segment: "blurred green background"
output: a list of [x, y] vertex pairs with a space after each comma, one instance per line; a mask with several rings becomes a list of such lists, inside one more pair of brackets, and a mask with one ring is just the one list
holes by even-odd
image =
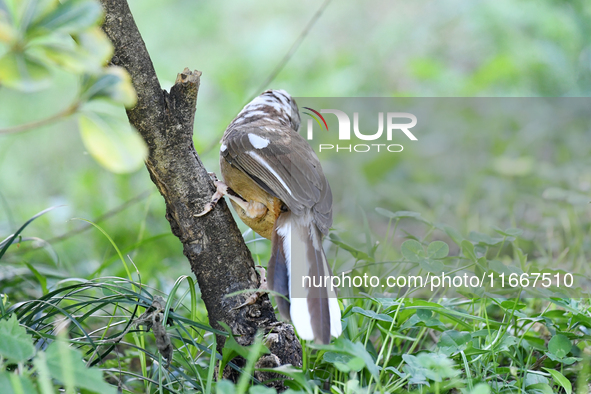
[[[218, 143], [227, 124], [254, 95], [267, 88], [285, 89], [295, 97], [373, 97], [411, 96], [420, 97], [495, 96], [589, 96], [591, 89], [591, 3], [584, 1], [368, 1], [331, 2], [271, 85], [261, 87], [321, 5], [317, 2], [178, 1], [130, 0], [130, 6], [164, 89], [168, 89], [184, 66], [203, 71], [195, 121], [195, 145], [208, 170], [218, 172]], [[11, 291], [37, 294], [38, 288], [20, 263], [25, 260], [53, 279], [89, 276], [103, 264], [116, 261], [115, 252], [103, 234], [93, 228], [71, 234], [87, 225], [76, 217], [98, 222], [139, 268], [144, 282], [167, 291], [179, 275], [189, 273], [189, 266], [164, 217], [164, 205], [144, 168], [127, 175], [115, 175], [100, 167], [84, 149], [74, 119], [30, 132], [0, 137], [0, 234], [8, 235], [33, 214], [53, 205], [64, 205], [34, 222], [23, 235], [50, 241], [25, 243], [4, 257], [1, 275], [22, 277], [21, 285]], [[553, 128], [535, 140], [524, 134], [505, 132], [461, 139], [451, 134], [456, 154], [436, 175], [420, 154], [409, 155], [388, 163], [380, 163], [354, 186], [376, 183], [375, 174], [396, 186], [382, 192], [389, 196], [388, 210], [415, 210], [434, 221], [445, 221], [463, 231], [491, 232], [487, 225], [515, 226], [515, 204], [533, 197], [539, 209], [532, 210], [531, 222], [539, 225], [531, 239], [531, 249], [550, 258], [559, 257], [575, 242], [575, 259], [583, 259], [588, 252], [590, 212], [587, 204], [568, 196], [588, 196], [591, 185], [589, 128], [570, 135]], [[29, 96], [0, 87], [0, 128], [44, 118], [66, 107], [73, 98], [78, 82], [71, 74], [56, 72], [53, 87]], [[357, 224], [340, 208], [333, 227], [343, 232]], [[529, 160], [527, 177], [508, 173], [502, 169], [519, 167], [522, 156]], [[456, 166], [471, 166], [463, 185], [454, 181]], [[263, 241], [250, 244], [263, 261], [267, 248]], [[113, 264], [101, 274], [123, 275], [121, 264]], [[541, 193], [552, 187], [563, 191], [546, 200]], [[387, 224], [372, 211], [370, 220]], [[113, 210], [119, 211], [103, 220], [98, 220]], [[11, 286], [20, 283], [12, 277]]]

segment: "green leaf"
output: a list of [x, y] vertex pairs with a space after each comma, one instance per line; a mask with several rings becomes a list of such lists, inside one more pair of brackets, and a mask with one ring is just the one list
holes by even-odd
[[55, 9], [31, 27], [30, 35], [38, 34], [39, 30], [55, 32], [53, 31], [59, 31], [67, 33], [74, 33], [79, 32], [99, 23], [102, 18], [102, 8], [98, 2], [91, 0], [66, 0]]
[[18, 35], [18, 31], [13, 25], [10, 20], [8, 13], [3, 10], [0, 5], [0, 42], [5, 42], [3, 43], [9, 44], [16, 39]]
[[[379, 370], [372, 356], [361, 342], [353, 342], [343, 337], [341, 337], [329, 345], [312, 345], [309, 347], [326, 350], [338, 353], [344, 353], [350, 356], [360, 358], [363, 362], [367, 370], [376, 378], [379, 376]], [[358, 361], [354, 361], [353, 367], [355, 366]]]
[[449, 226], [444, 226], [442, 227], [446, 234], [459, 246], [464, 239], [460, 232], [456, 230], [456, 229]]
[[296, 368], [289, 364], [285, 364], [275, 368], [270, 369], [264, 368], [260, 368], [260, 370], [265, 371], [274, 372], [288, 377], [292, 379], [299, 384], [302, 388], [309, 388], [310, 386], [307, 379], [306, 374], [300, 369]]
[[374, 209], [376, 210], [376, 212], [383, 216], [387, 217], [391, 219], [410, 218], [420, 218], [421, 214], [417, 212], [407, 211], [402, 211], [392, 212], [388, 210], [383, 208], [378, 207]]
[[449, 356], [450, 355], [460, 351], [466, 349], [467, 345], [472, 339], [470, 333], [466, 332], [461, 332], [454, 330], [450, 330], [443, 332], [437, 344], [440, 349]]
[[24, 262], [24, 263], [34, 275], [37, 280], [41, 286], [42, 291], [44, 295], [48, 293], [47, 286], [47, 280], [45, 276], [39, 273], [39, 271], [31, 264], [27, 262]]
[[39, 351], [33, 361], [34, 365], [36, 369], [37, 382], [37, 386], [39, 387], [42, 394], [54, 394], [53, 384], [47, 364], [46, 353], [42, 351]]
[[338, 369], [342, 372], [349, 373], [347, 372], [353, 371], [357, 372], [361, 370], [365, 366], [365, 362], [359, 357], [347, 354], [342, 353], [330, 352], [326, 352], [323, 356], [323, 360], [334, 365]]
[[251, 386], [249, 390], [249, 394], [276, 394], [277, 392], [276, 388], [267, 387], [263, 385], [253, 385], [255, 386]]
[[501, 230], [501, 229], [495, 226], [491, 226], [495, 232], [496, 232], [507, 237], [517, 237], [523, 234], [523, 230], [516, 228], [509, 228], [505, 230]]
[[24, 362], [35, 355], [35, 350], [31, 336], [27, 334], [26, 329], [20, 326], [16, 317], [14, 314], [7, 320], [0, 320], [0, 355], [5, 358], [16, 363]]
[[414, 240], [406, 240], [402, 245], [401, 249], [402, 255], [403, 253], [404, 258], [410, 261], [417, 262], [419, 261], [421, 257], [426, 257], [425, 253], [422, 246], [418, 241]]
[[339, 362], [345, 364], [349, 362], [354, 356], [343, 353], [338, 353], [328, 351], [330, 352], [325, 352], [323, 355], [323, 359], [325, 362], [332, 363]]
[[407, 320], [404, 323], [400, 328], [402, 330], [413, 327], [419, 326], [423, 326], [433, 328], [445, 329], [445, 325], [437, 318], [433, 317], [426, 312], [431, 312], [424, 310], [417, 310], [416, 314], [413, 315]]
[[518, 302], [517, 303], [515, 299], [510, 299], [504, 301], [500, 303], [500, 306], [505, 309], [511, 309], [520, 310], [526, 308], [526, 304]]
[[398, 370], [398, 369], [391, 366], [390, 367], [386, 367], [385, 370], [391, 372], [395, 374], [399, 377], [401, 378], [405, 378], [406, 377], [406, 373], [404, 373]]
[[[113, 46], [108, 38], [101, 28], [95, 27], [75, 35], [74, 38], [78, 45], [81, 52], [85, 54], [89, 62], [95, 63], [97, 65], [103, 65], [112, 57], [113, 51]], [[86, 68], [90, 69], [91, 68], [88, 64]]]
[[351, 312], [360, 314], [364, 316], [368, 317], [372, 319], [377, 320], [388, 322], [392, 322], [393, 321], [392, 317], [385, 314], [379, 314], [375, 312], [370, 310], [366, 310], [359, 307], [352, 307]]
[[[104, 72], [103, 67], [105, 63], [112, 55], [112, 45], [101, 29], [97, 27], [80, 33], [74, 37], [76, 41], [73, 41], [68, 34], [60, 33], [55, 33], [50, 35], [42, 36], [32, 42], [27, 52], [46, 62], [58, 65], [66, 70], [77, 74], [81, 74], [85, 73], [94, 75], [98, 75]], [[126, 99], [132, 104], [136, 101], [132, 91], [131, 97]], [[128, 90], [130, 86], [126, 82], [123, 86]], [[116, 79], [113, 83], [117, 83]]]
[[497, 245], [503, 241], [503, 239], [501, 238], [493, 238], [485, 234], [473, 231], [471, 231], [469, 235], [470, 240], [478, 244], [486, 245], [489, 246], [493, 246]]
[[422, 322], [423, 321], [427, 321], [427, 320], [432, 318], [433, 314], [432, 310], [428, 309], [418, 309], [417, 311], [416, 309], [416, 314]]
[[125, 173], [135, 171], [141, 167], [147, 154], [147, 148], [145, 143], [136, 131], [125, 121], [106, 114], [90, 113], [80, 114], [79, 121], [80, 131], [83, 142], [90, 154], [103, 166], [110, 171], [117, 173]]
[[103, 380], [103, 376], [101, 370], [97, 368], [86, 368], [81, 352], [71, 347], [66, 343], [61, 341], [53, 341], [46, 351], [47, 365], [50, 375], [55, 379], [64, 384], [68, 381], [72, 381], [75, 387], [95, 393], [103, 394], [116, 393], [116, 388], [110, 385]]
[[344, 347], [348, 354], [356, 356], [362, 359], [368, 371], [377, 379], [379, 373], [378, 368], [370, 353], [365, 348], [362, 343], [358, 342], [354, 343], [347, 340]]
[[552, 377], [556, 383], [560, 386], [565, 390], [566, 394], [572, 394], [572, 385], [570, 381], [562, 374], [560, 372], [553, 369], [546, 368], [542, 368], [552, 375]]
[[532, 385], [541, 383], [544, 384], [548, 384], [549, 380], [544, 376], [537, 374], [531, 373], [527, 373], [526, 372], [525, 377], [523, 384], [527, 387]]
[[329, 238], [332, 243], [349, 252], [355, 259], [360, 260], [370, 261], [374, 261], [374, 259], [370, 257], [367, 253], [361, 251], [347, 244], [336, 234], [336, 233], [332, 232], [329, 234]]
[[386, 309], [396, 306], [396, 307], [402, 303], [392, 298], [377, 298], [376, 300], [382, 307]]
[[549, 352], [559, 358], [564, 358], [570, 351], [572, 347], [571, 341], [565, 336], [561, 334], [559, 334], [552, 337], [548, 344], [548, 348]]
[[553, 361], [556, 361], [566, 365], [570, 365], [574, 364], [574, 363], [582, 360], [582, 358], [576, 357], [570, 357], [560, 358], [549, 352], [544, 353]]
[[508, 334], [504, 334], [501, 340], [495, 344], [493, 348], [498, 352], [503, 351], [507, 351], [511, 350], [509, 348], [516, 345], [518, 341], [517, 340], [514, 336]]
[[426, 271], [429, 272], [437, 274], [444, 272], [444, 266], [442, 262], [441, 261], [426, 259], [420, 259], [419, 264], [420, 267]]
[[554, 392], [551, 387], [547, 384], [543, 383], [535, 383], [537, 384], [533, 384], [526, 387], [527, 391], [527, 393], [532, 394], [554, 394]]
[[507, 266], [505, 265], [501, 262], [497, 260], [492, 260], [488, 262], [488, 269], [495, 272], [500, 274], [504, 273], [506, 275], [505, 282], [507, 286], [507, 275], [514, 273], [521, 275], [523, 272], [520, 268], [514, 265]]
[[48, 86], [50, 74], [49, 69], [41, 62], [25, 53], [15, 52], [7, 52], [0, 60], [0, 84], [18, 90], [29, 92], [39, 90]]
[[428, 384], [429, 380], [441, 382], [445, 379], [451, 378], [457, 376], [460, 372], [454, 368], [454, 362], [443, 354], [429, 353], [422, 353], [416, 356], [408, 354], [401, 355], [406, 364], [402, 369], [410, 376], [409, 381], [412, 384]]
[[83, 81], [82, 86], [82, 98], [89, 101], [96, 99], [107, 99], [118, 104], [122, 104], [128, 108], [134, 106], [137, 100], [136, 94], [131, 82], [131, 79], [127, 71], [121, 67], [111, 66], [104, 70], [103, 74], [97, 75], [87, 75]]
[[491, 393], [491, 389], [490, 388], [487, 384], [483, 383], [480, 383], [473, 387], [473, 389], [468, 393], [471, 394], [489, 394]]
[[216, 385], [216, 394], [234, 394], [235, 392], [235, 386], [231, 381], [227, 380], [223, 379], [225, 380], [218, 381]]
[[445, 242], [441, 241], [434, 241], [429, 244], [427, 248], [427, 257], [435, 259], [441, 259], [447, 257], [447, 256], [449, 252], [449, 247]]
[[40, 20], [48, 15], [49, 13], [54, 11], [60, 4], [60, 0], [39, 0], [31, 2], [34, 6], [34, 15], [31, 19], [33, 24], [35, 24]]
[[20, 376], [15, 373], [9, 373], [5, 371], [0, 371], [0, 386], [2, 394], [36, 394], [37, 390], [29, 378], [25, 376]]
[[467, 240], [463, 240], [460, 245], [461, 247], [462, 252], [466, 258], [467, 258], [475, 262], [477, 261], [477, 258], [474, 251], [474, 246], [471, 242]]

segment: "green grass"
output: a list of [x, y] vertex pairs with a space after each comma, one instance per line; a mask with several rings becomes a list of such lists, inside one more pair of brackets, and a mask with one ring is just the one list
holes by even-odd
[[[428, 299], [404, 297], [394, 298], [377, 298], [371, 297], [342, 299], [344, 334], [330, 345], [322, 346], [304, 342], [304, 369], [285, 367], [277, 371], [290, 379], [285, 382], [292, 390], [310, 393], [329, 390], [335, 393], [368, 392], [464, 393], [571, 392], [569, 384], [580, 392], [586, 392], [589, 365], [588, 348], [588, 328], [591, 324], [588, 300], [565, 298], [448, 298], [445, 293], [436, 293]], [[127, 266], [128, 277], [73, 278], [43, 282], [39, 273], [28, 264], [28, 271], [1, 282], [9, 297], [2, 305], [2, 318], [14, 315], [27, 330], [39, 352], [57, 339], [60, 331], [64, 341], [81, 351], [87, 366], [98, 366], [103, 370], [106, 381], [126, 392], [210, 392], [239, 393], [268, 391], [251, 379], [255, 360], [263, 349], [260, 340], [252, 345], [241, 380], [235, 385], [225, 381], [215, 383], [213, 369], [217, 367], [211, 351], [215, 348], [215, 331], [208, 326], [194, 281], [185, 275], [179, 278], [166, 294], [143, 283], [140, 270], [122, 255], [113, 243], [121, 262]], [[330, 250], [329, 257], [346, 260], [352, 256], [359, 264], [392, 260], [412, 262], [415, 244], [428, 246], [439, 229], [418, 215], [407, 212], [393, 213], [380, 208], [379, 212], [388, 222], [387, 230], [379, 247], [370, 242], [366, 250], [337, 241]], [[521, 237], [505, 235], [494, 242], [482, 234], [464, 238], [460, 232], [444, 227], [459, 253], [455, 256], [433, 256], [450, 266], [453, 261], [474, 261], [492, 271], [492, 261], [526, 261], [527, 257], [520, 248]], [[158, 294], [167, 300], [165, 309], [171, 324], [167, 329], [175, 349], [171, 365], [166, 369], [156, 347], [153, 334], [134, 324]], [[423, 238], [413, 236], [400, 248], [387, 243], [401, 233], [408, 239], [412, 220], [429, 226]], [[41, 385], [42, 364], [26, 362], [15, 370]], [[28, 298], [10, 288], [24, 282], [36, 285], [40, 297]], [[584, 238], [588, 232], [582, 228], [575, 232], [571, 227], [570, 231]], [[4, 359], [5, 368], [14, 372], [14, 365]], [[267, 252], [264, 248], [259, 258], [266, 258]], [[19, 252], [14, 243], [6, 256], [13, 250]], [[25, 373], [25, 366], [32, 368], [32, 373]], [[575, 236], [572, 244], [583, 242]], [[103, 229], [94, 225], [107, 237]]]

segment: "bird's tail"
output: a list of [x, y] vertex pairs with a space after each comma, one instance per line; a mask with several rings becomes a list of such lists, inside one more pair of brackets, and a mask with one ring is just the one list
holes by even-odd
[[342, 333], [341, 314], [335, 291], [330, 284], [331, 271], [322, 247], [322, 235], [315, 225], [309, 220], [294, 215], [290, 212], [285, 212], [280, 215], [276, 222], [272, 238], [273, 251], [268, 266], [268, 278], [269, 288], [285, 297], [276, 296], [278, 308], [283, 318], [292, 321], [301, 338], [327, 344], [332, 336], [338, 337]]

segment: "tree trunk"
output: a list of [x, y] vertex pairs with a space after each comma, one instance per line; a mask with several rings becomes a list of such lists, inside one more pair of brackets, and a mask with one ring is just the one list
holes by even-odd
[[[101, 0], [106, 14], [103, 29], [115, 47], [112, 63], [123, 67], [130, 73], [138, 98], [136, 106], [126, 111], [130, 122], [139, 132], [146, 142], [149, 150], [146, 166], [153, 181], [164, 198], [166, 206], [166, 217], [170, 223], [172, 231], [182, 242], [184, 252], [196, 277], [208, 312], [210, 325], [221, 330], [220, 321], [231, 327], [237, 341], [243, 345], [251, 344], [258, 329], [266, 334], [266, 343], [272, 353], [259, 362], [267, 368], [284, 364], [301, 365], [301, 347], [291, 325], [277, 321], [271, 304], [267, 295], [261, 296], [255, 304], [235, 309], [244, 302], [248, 295], [244, 293], [230, 297], [226, 295], [239, 291], [259, 288], [259, 279], [251, 255], [225, 202], [221, 201], [213, 211], [202, 217], [194, 217], [209, 201], [215, 189], [209, 176], [194, 148], [192, 137], [194, 117], [201, 72], [185, 70], [178, 77], [169, 94], [161, 88], [145, 45], [133, 19], [126, 0]], [[218, 337], [218, 352], [223, 348], [223, 337]], [[263, 374], [255, 374], [260, 380], [269, 378]]]

